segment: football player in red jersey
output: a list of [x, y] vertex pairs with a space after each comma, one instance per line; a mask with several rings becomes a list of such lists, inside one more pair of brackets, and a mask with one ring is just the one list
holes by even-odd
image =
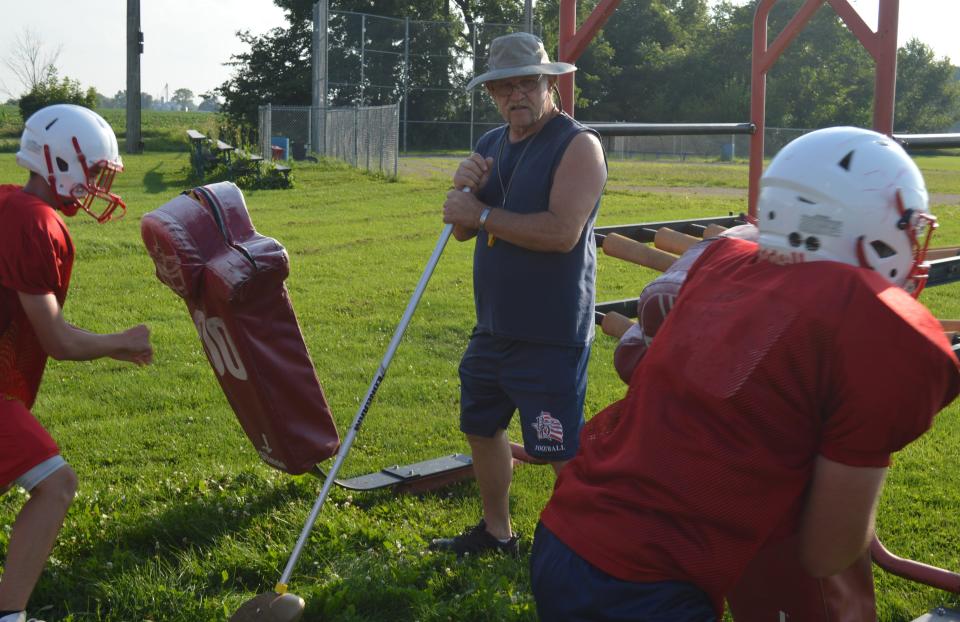
[[82, 209], [102, 223], [126, 209], [121, 198], [109, 191], [115, 175], [123, 169], [116, 138], [106, 121], [89, 109], [71, 105], [54, 105], [39, 110], [27, 120], [16, 162], [31, 173], [25, 186], [0, 185], [0, 397], [0, 492], [17, 485], [30, 493], [13, 526], [0, 585], [0, 622], [19, 622], [25, 619], [24, 609], [51, 550], [76, 489], [76, 475], [60, 455], [56, 443], [30, 412], [38, 391], [48, 356], [60, 360], [89, 360], [104, 357], [145, 365], [153, 361], [148, 328], [142, 324], [115, 334], [95, 334], [67, 323], [62, 313], [74, 258], [74, 246], [62, 215], [72, 216]]
[[554, 494], [541, 516], [531, 558], [532, 585], [541, 619], [555, 621], [590, 620], [704, 621], [721, 619], [724, 598], [761, 548], [795, 538], [797, 557], [810, 575], [823, 578], [845, 570], [862, 556], [873, 535], [875, 510], [892, 453], [919, 437], [960, 390], [960, 368], [938, 322], [914, 297], [923, 285], [922, 261], [934, 223], [921, 173], [900, 146], [884, 135], [855, 128], [831, 128], [806, 134], [783, 149], [772, 161], [761, 182], [757, 242], [729, 237], [699, 243], [676, 302], [642, 356], [620, 350], [619, 372], [630, 379], [626, 396], [594, 417], [582, 430], [580, 451], [560, 474]]

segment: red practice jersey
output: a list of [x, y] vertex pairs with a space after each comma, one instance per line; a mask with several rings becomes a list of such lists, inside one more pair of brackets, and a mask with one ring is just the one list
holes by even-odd
[[885, 467], [891, 455], [928, 429], [935, 414], [952, 401], [960, 389], [960, 369], [938, 321], [919, 303], [875, 273], [833, 261], [780, 266], [758, 260], [756, 243], [726, 238], [711, 244], [692, 268], [679, 297], [648, 352], [633, 372], [626, 397], [598, 414], [583, 428], [580, 452], [561, 472], [553, 496], [541, 516], [545, 525], [579, 555], [613, 577], [636, 582], [675, 580], [692, 582], [711, 596], [719, 615], [724, 597], [762, 545], [794, 532], [817, 455], [851, 466]]
[[17, 399], [29, 408], [35, 399], [47, 358], [19, 301], [18, 292], [36, 295], [53, 293], [62, 306], [66, 298], [74, 257], [74, 247], [68, 231], [59, 214], [43, 201], [22, 191], [21, 186], [1, 185], [0, 190], [0, 399]]

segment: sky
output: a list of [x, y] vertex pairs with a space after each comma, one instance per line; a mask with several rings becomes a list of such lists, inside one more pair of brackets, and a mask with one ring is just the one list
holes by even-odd
[[[282, 11], [269, 0], [140, 0], [142, 29], [145, 41], [144, 53], [141, 57], [141, 90], [159, 98], [180, 88], [187, 88], [197, 95], [219, 86], [230, 76], [231, 68], [223, 66], [231, 55], [246, 50], [234, 33], [246, 29], [257, 35], [286, 23]], [[45, 52], [61, 50], [57, 64], [60, 75], [79, 80], [84, 88], [92, 86], [109, 97], [126, 88], [126, 0], [0, 0], [3, 5], [3, 19], [0, 23], [0, 60], [8, 59], [17, 39], [29, 29], [43, 42]], [[960, 38], [955, 31], [960, 19], [960, 0], [900, 0], [900, 45], [915, 36], [931, 47], [938, 58], [947, 56], [956, 65], [960, 65]], [[24, 90], [4, 62], [0, 63], [0, 100], [19, 96]], [[878, 0], [849, 0], [872, 28], [876, 26]]]
[[[283, 12], [269, 0], [140, 0], [141, 28], [144, 34], [144, 52], [141, 58], [141, 90], [159, 98], [168, 87], [171, 97], [177, 88], [187, 88], [197, 95], [219, 86], [230, 76], [231, 69], [223, 65], [232, 55], [247, 49], [236, 37], [237, 30], [248, 30], [258, 35], [286, 23]], [[79, 80], [84, 88], [93, 86], [104, 95], [111, 96], [126, 88], [126, 0], [1, 0], [3, 18], [0, 22], [0, 101], [21, 95], [24, 89], [2, 61], [8, 59], [16, 40], [29, 28], [38, 36], [49, 52], [61, 48], [57, 65], [60, 75]]]

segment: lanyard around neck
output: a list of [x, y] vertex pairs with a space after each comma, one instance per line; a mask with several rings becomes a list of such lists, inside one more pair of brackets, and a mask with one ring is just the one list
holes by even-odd
[[527, 151], [539, 135], [540, 131], [533, 135], [521, 151], [520, 155], [510, 171], [510, 178], [505, 187], [501, 167], [503, 151], [509, 132], [509, 126], [506, 127], [500, 142], [496, 160], [498, 179], [501, 190], [501, 207], [505, 208], [508, 195], [520, 166]]

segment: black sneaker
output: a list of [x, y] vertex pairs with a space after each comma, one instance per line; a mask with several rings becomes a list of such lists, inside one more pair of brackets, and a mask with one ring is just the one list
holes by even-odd
[[500, 552], [519, 558], [519, 549], [518, 545], [519, 537], [516, 533], [506, 542], [499, 541], [486, 530], [485, 522], [482, 518], [477, 525], [454, 537], [435, 539], [430, 542], [429, 549], [437, 551], [452, 551], [459, 557], [470, 554], [480, 554], [491, 551]]

